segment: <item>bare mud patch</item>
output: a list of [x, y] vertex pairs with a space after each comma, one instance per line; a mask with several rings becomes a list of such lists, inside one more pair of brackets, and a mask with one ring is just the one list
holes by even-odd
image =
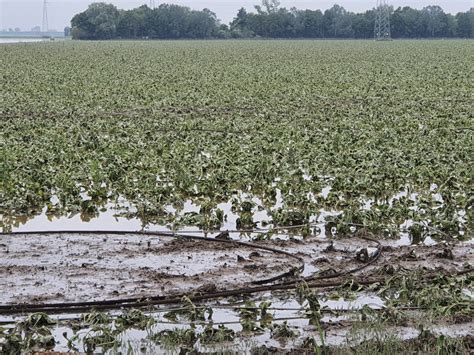
[[[127, 233], [120, 235], [104, 233], [96, 234], [82, 232], [73, 234], [63, 233], [29, 234], [3, 234], [0, 241], [0, 287], [3, 291], [0, 297], [0, 304], [71, 302], [85, 302], [134, 297], [141, 298], [191, 293], [224, 291], [252, 285], [253, 283], [280, 275], [299, 266], [298, 261], [288, 255], [232, 243], [213, 243], [176, 237]], [[359, 277], [387, 274], [393, 274], [400, 270], [415, 270], [421, 267], [428, 270], [450, 273], [465, 269], [474, 263], [473, 251], [461, 243], [453, 244], [446, 243], [430, 246], [392, 246], [387, 242], [379, 249], [372, 242], [355, 237], [335, 240], [314, 237], [305, 239], [267, 240], [253, 244], [283, 251], [300, 258], [304, 261], [304, 268], [301, 273], [296, 273], [293, 278], [314, 277], [324, 275], [348, 273], [364, 266], [380, 251], [381, 255], [376, 263], [368, 265], [357, 273]]]
[[118, 299], [125, 297], [144, 297], [194, 292], [202, 288], [212, 289], [236, 287], [283, 273], [294, 264], [298, 266], [296, 261], [282, 255], [273, 255], [271, 251], [258, 250], [240, 245], [214, 243], [161, 236], [148, 236], [129, 234], [119, 236], [108, 234], [94, 235], [83, 233], [73, 235], [66, 234], [24, 235], [2, 235], [0, 246], [0, 287], [3, 291], [0, 298], [0, 303], [6, 304], [28, 302], [70, 302]]

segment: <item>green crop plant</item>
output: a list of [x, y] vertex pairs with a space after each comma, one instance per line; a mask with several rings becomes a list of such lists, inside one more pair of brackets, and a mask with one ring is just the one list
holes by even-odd
[[[2, 230], [7, 231], [46, 210], [53, 216], [81, 213], [84, 220], [97, 216], [107, 201], [116, 205], [123, 215], [141, 219], [144, 224], [192, 224], [207, 229], [220, 227], [225, 217], [217, 206], [241, 194], [239, 227], [249, 227], [255, 224], [249, 205], [251, 198], [258, 197], [271, 222], [281, 225], [305, 223], [322, 209], [343, 212], [335, 221], [337, 234], [348, 234], [350, 223], [362, 223], [374, 233], [396, 235], [405, 220], [424, 221], [431, 227], [423, 232], [438, 238], [454, 237], [465, 238], [472, 235], [472, 157], [474, 152], [472, 136], [472, 41], [404, 41], [381, 45], [367, 41], [339, 42], [334, 41], [128, 42], [46, 44], [23, 46], [1, 46], [3, 95], [0, 110], [0, 213]], [[183, 202], [189, 200], [201, 208], [196, 214], [183, 217]], [[165, 205], [176, 206], [176, 212], [166, 211]], [[125, 198], [133, 209], [120, 203]], [[330, 192], [326, 195], [321, 191], [329, 186]], [[364, 207], [368, 199], [372, 201], [370, 208]]]

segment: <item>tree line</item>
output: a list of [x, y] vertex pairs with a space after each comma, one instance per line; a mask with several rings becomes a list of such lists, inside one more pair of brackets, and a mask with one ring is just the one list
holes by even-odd
[[[288, 9], [279, 6], [279, 0], [262, 0], [262, 4], [255, 6], [255, 12], [248, 12], [242, 7], [229, 25], [222, 24], [211, 10], [207, 9], [199, 11], [182, 6], [170, 4], [163, 4], [153, 9], [145, 5], [131, 10], [119, 10], [114, 5], [103, 3], [90, 4], [87, 10], [74, 16], [71, 21], [71, 33], [74, 39], [100, 40], [105, 39], [136, 39], [140, 38], [165, 39], [252, 38], [260, 37], [269, 38], [352, 38], [365, 39], [374, 37], [376, 10], [372, 9], [362, 13], [353, 13], [336, 4], [323, 12], [319, 10], [302, 10], [295, 8]], [[428, 6], [420, 10], [407, 7], [390, 8], [392, 38], [474, 38], [474, 8], [454, 15], [446, 13], [438, 6]]]

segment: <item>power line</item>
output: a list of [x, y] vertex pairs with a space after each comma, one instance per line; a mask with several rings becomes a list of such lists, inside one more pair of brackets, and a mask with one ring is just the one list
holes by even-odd
[[390, 8], [386, 0], [377, 0], [375, 24], [374, 34], [375, 40], [381, 41], [382, 40], [391, 40], [390, 17]]
[[42, 32], [45, 33], [49, 31], [48, 17], [47, 6], [47, 0], [44, 0], [43, 3], [43, 15], [42, 28]]

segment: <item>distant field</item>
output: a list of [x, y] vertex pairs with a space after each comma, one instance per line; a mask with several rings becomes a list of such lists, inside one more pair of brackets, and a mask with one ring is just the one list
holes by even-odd
[[[60, 215], [69, 212], [96, 213], [108, 201], [128, 201], [135, 208], [128, 214], [147, 222], [195, 225], [207, 229], [220, 227], [224, 216], [216, 205], [230, 201], [239, 217], [238, 227], [255, 226], [253, 214], [262, 209], [268, 213], [266, 222], [281, 225], [301, 224], [316, 219], [320, 210], [344, 212], [334, 220], [338, 233], [348, 233], [350, 224], [365, 224], [375, 231], [388, 230], [395, 233], [406, 220], [428, 221], [434, 236], [472, 234], [473, 160], [473, 113], [474, 41], [398, 41], [383, 43], [368, 41], [275, 41], [73, 42], [0, 46], [2, 61], [2, 93], [0, 141], [0, 210], [4, 230], [48, 207], [48, 213]], [[183, 214], [183, 202], [190, 200], [202, 208], [198, 214]]]

